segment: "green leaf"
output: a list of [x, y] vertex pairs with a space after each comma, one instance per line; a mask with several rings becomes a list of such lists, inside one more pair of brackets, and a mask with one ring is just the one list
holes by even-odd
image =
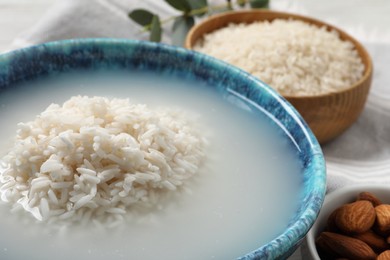
[[187, 1], [189, 4], [191, 8], [191, 10], [196, 10], [200, 9], [207, 8], [208, 4], [207, 0], [187, 0]]
[[151, 24], [154, 14], [146, 10], [142, 9], [136, 9], [129, 13], [128, 16], [135, 22], [141, 25], [141, 26], [145, 26]]
[[176, 18], [175, 17], [174, 23], [172, 29], [172, 44], [179, 46], [184, 46], [184, 44], [185, 38], [188, 32], [192, 27], [195, 24], [194, 17], [181, 16]]
[[150, 41], [156, 42], [160, 42], [161, 40], [162, 29], [161, 28], [161, 23], [159, 17], [156, 15], [154, 15], [152, 19], [150, 33]]
[[202, 16], [207, 13], [208, 9], [208, 4], [207, 0], [187, 0], [191, 8], [192, 12], [196, 13], [193, 15], [198, 16]]
[[187, 0], [165, 0], [166, 2], [174, 8], [181, 11], [187, 12], [191, 10], [191, 7]]
[[249, 0], [250, 6], [253, 8], [268, 8], [269, 4], [269, 0]]
[[245, 6], [247, 3], [247, 1], [245, 0], [238, 0], [236, 1], [237, 3], [240, 7], [245, 7]]

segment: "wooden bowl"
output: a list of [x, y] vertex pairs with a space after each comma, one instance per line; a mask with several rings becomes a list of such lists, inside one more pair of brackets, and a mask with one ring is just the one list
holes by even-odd
[[333, 26], [312, 18], [294, 14], [264, 10], [252, 10], [248, 11], [236, 11], [220, 14], [210, 17], [194, 26], [187, 35], [185, 43], [185, 48], [192, 49], [196, 42], [203, 37], [203, 35], [226, 26], [231, 23], [249, 23], [266, 20], [271, 21], [275, 19], [288, 19], [290, 18], [303, 21], [320, 27], [325, 26], [328, 31], [334, 30], [338, 32], [342, 40], [347, 40], [353, 43], [364, 64], [365, 68], [362, 78], [357, 82], [348, 88], [341, 91], [327, 94], [308, 96], [284, 96], [298, 111], [308, 124], [320, 143], [323, 144], [333, 139], [342, 133], [357, 120], [363, 109], [371, 86], [373, 66], [370, 56], [363, 46], [355, 39], [343, 31]]

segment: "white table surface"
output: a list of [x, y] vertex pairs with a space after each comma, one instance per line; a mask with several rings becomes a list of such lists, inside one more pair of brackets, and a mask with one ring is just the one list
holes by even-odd
[[8, 50], [13, 40], [20, 34], [24, 31], [29, 29], [31, 25], [38, 21], [41, 16], [45, 13], [50, 5], [56, 2], [55, 0], [0, 0], [0, 52]]

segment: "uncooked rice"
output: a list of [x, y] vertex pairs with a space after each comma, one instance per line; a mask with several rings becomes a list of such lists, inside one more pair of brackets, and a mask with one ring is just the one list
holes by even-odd
[[317, 95], [333, 92], [348, 88], [362, 77], [364, 69], [364, 65], [352, 43], [348, 41], [342, 41], [336, 31], [327, 31], [325, 27], [320, 27], [296, 20], [275, 19], [271, 22], [267, 21], [248, 24], [230, 24], [226, 27], [213, 31], [197, 42], [194, 47], [195, 50], [223, 60], [244, 70], [257, 77], [284, 95], [298, 96]]
[[90, 219], [103, 223], [122, 220], [124, 215], [134, 206], [152, 206], [158, 203], [159, 194], [179, 189], [190, 177], [197, 173], [204, 154], [205, 138], [201, 136], [185, 113], [176, 109], [159, 108], [153, 110], [142, 104], [132, 104], [126, 99], [111, 99], [96, 97], [76, 96], [65, 102], [63, 106], [52, 104], [31, 122], [18, 124], [17, 136], [13, 147], [1, 160], [0, 191], [1, 199], [17, 208], [21, 208], [29, 212], [39, 221], [65, 220], [71, 222], [86, 222]]

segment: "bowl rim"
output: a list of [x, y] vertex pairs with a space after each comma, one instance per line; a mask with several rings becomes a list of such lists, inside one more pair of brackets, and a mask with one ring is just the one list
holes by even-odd
[[[355, 50], [360, 49], [362, 53], [358, 53], [365, 67], [363, 74], [359, 80], [350, 86], [341, 90], [315, 95], [282, 95], [288, 99], [319, 99], [341, 94], [347, 93], [357, 88], [367, 81], [370, 81], [373, 71], [373, 64], [371, 56], [363, 45], [352, 36], [336, 26], [312, 17], [304, 15], [287, 12], [261, 9], [259, 10], [242, 10], [230, 11], [213, 15], [205, 19], [194, 25], [186, 35], [185, 43], [185, 47], [192, 50], [193, 46], [191, 43], [193, 36], [197, 30], [206, 24], [210, 23], [223, 17], [237, 17], [248, 14], [256, 14], [260, 15], [265, 14], [275, 14], [282, 17], [276, 17], [273, 19], [297, 19], [315, 25], [320, 24], [328, 29], [337, 31], [339, 35], [341, 35], [353, 44], [355, 48]], [[363, 62], [362, 56], [364, 56], [367, 62]]]
[[[301, 242], [313, 224], [318, 215], [325, 196], [326, 186], [326, 172], [325, 161], [321, 147], [308, 126], [297, 111], [287, 100], [266, 84], [242, 70], [219, 60], [203, 54], [183, 48], [165, 44], [137, 40], [106, 38], [87, 38], [85, 39], [73, 39], [50, 42], [8, 52], [0, 55], [0, 91], [2, 88], [2, 84], [12, 69], [19, 72], [24, 71], [20, 68], [21, 62], [43, 53], [52, 55], [52, 52], [61, 52], [68, 55], [74, 49], [79, 49], [84, 51], [89, 48], [95, 50], [98, 48], [111, 50], [117, 48], [121, 51], [126, 51], [122, 54], [129, 57], [138, 51], [147, 49], [155, 51], [161, 51], [179, 56], [188, 62], [188, 58], [191, 57], [217, 69], [227, 71], [231, 74], [238, 75], [242, 81], [259, 89], [263, 89], [265, 93], [280, 104], [282, 109], [295, 120], [308, 144], [305, 156], [310, 157], [302, 172], [308, 180], [303, 192], [307, 196], [303, 202], [305, 206], [304, 210], [295, 213], [298, 217], [294, 222], [290, 223], [288, 227], [279, 235], [267, 243], [239, 258], [242, 259], [272, 259], [279, 258], [287, 254], [292, 254]], [[29, 66], [32, 64], [22, 65]], [[16, 60], [16, 64], [12, 63]]]
[[[308, 249], [304, 252], [313, 260], [320, 260], [320, 258], [315, 245], [316, 227], [322, 224], [320, 220], [326, 219], [328, 214], [329, 214], [338, 207], [337, 205], [332, 207], [333, 208], [328, 208], [328, 205], [333, 204], [336, 200], [340, 200], [339, 204], [339, 207], [345, 203], [349, 203], [353, 201], [345, 202], [343, 201], [350, 197], [355, 197], [361, 192], [366, 191], [374, 193], [374, 195], [378, 195], [378, 193], [386, 192], [390, 194], [390, 185], [381, 183], [361, 184], [356, 183], [356, 184], [347, 185], [330, 193], [326, 195], [320, 214], [313, 226], [307, 234], [305, 238], [305, 242]], [[329, 213], [326, 215], [324, 214]]]

